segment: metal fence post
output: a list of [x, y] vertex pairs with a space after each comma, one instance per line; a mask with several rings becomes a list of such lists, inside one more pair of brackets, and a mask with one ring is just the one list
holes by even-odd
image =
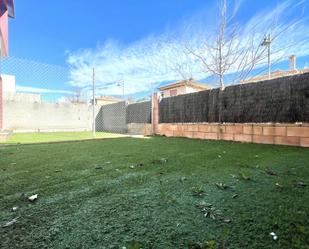
[[93, 126], [92, 128], [93, 130], [93, 137], [97, 136], [96, 135], [96, 131], [95, 116], [95, 68], [93, 68], [93, 72], [92, 79], [93, 87], [92, 91], [93, 89], [92, 105]]

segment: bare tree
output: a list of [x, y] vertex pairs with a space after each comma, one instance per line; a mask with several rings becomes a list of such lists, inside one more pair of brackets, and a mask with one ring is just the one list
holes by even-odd
[[[234, 82], [238, 82], [247, 78], [253, 70], [266, 64], [268, 52], [267, 54], [268, 47], [263, 45], [262, 41], [266, 33], [271, 33], [271, 38], [270, 43], [272, 43], [280, 36], [290, 30], [292, 31], [295, 26], [300, 24], [303, 20], [292, 21], [282, 26], [278, 24], [277, 16], [274, 16], [264, 28], [264, 31], [258, 30], [259, 23], [258, 22], [250, 27], [250, 30], [244, 29], [234, 21], [237, 10], [236, 6], [230, 12], [226, 0], [218, 0], [218, 6], [219, 12], [218, 19], [218, 23], [213, 36], [210, 35], [201, 39], [200, 44], [193, 46], [189, 43], [185, 45], [185, 50], [196, 57], [201, 63], [203, 72], [214, 75], [217, 79], [217, 82], [221, 89], [224, 89], [224, 80], [226, 75], [230, 74], [234, 74]], [[276, 57], [275, 61], [280, 61], [283, 57], [287, 57], [287, 52], [289, 52], [291, 47], [295, 47], [296, 43], [292, 42], [289, 44], [276, 48], [271, 51], [271, 56]]]
[[176, 77], [180, 77], [183, 80], [188, 80], [193, 78], [194, 76], [193, 68], [195, 57], [190, 53], [184, 49], [184, 44], [179, 44], [176, 47], [176, 43], [172, 43], [174, 44], [171, 44], [170, 53], [168, 56], [165, 60], [166, 67], [170, 70], [175, 73]]
[[237, 80], [243, 79], [259, 64], [266, 58], [266, 48], [261, 45], [261, 37], [259, 36], [252, 30], [250, 35], [244, 36], [238, 24], [234, 22], [234, 18], [237, 11], [235, 7], [229, 15], [226, 0], [218, 0], [219, 16], [218, 25], [215, 31], [215, 35], [212, 37], [207, 37], [207, 40], [203, 39], [200, 46], [198, 48], [194, 48], [190, 45], [186, 45], [186, 50], [200, 60], [204, 72], [210, 73], [215, 76], [221, 89], [224, 89], [224, 76], [232, 71], [238, 72]]
[[86, 103], [84, 93], [82, 88], [80, 87], [73, 87], [71, 91], [71, 93], [66, 96], [66, 101], [72, 103]]
[[[218, 24], [213, 36], [203, 37], [198, 44], [187, 43], [185, 49], [199, 60], [203, 72], [214, 75], [216, 78], [221, 90], [223, 90], [225, 83], [224, 81], [227, 75], [231, 76], [235, 82], [240, 82], [245, 79], [259, 69], [265, 70], [266, 62], [269, 54], [272, 58], [273, 63], [279, 62], [291, 52], [291, 48], [296, 47], [300, 47], [304, 43], [306, 39], [296, 41], [292, 41], [282, 43], [278, 38], [289, 31], [297, 34], [296, 27], [301, 25], [303, 19], [293, 20], [288, 23], [281, 24], [277, 21], [278, 16], [268, 16], [265, 22], [258, 20], [254, 23], [244, 28], [239, 25], [234, 21], [237, 10], [235, 7], [229, 14], [226, 0], [218, 0], [219, 17]], [[269, 46], [265, 46], [265, 39], [263, 44], [263, 39], [267, 33], [271, 35], [271, 39], [267, 40]], [[219, 108], [219, 122], [222, 122], [222, 106], [220, 103]], [[219, 98], [221, 98], [222, 91], [219, 91]], [[270, 44], [272, 44], [272, 50], [269, 49]], [[283, 14], [279, 10], [278, 15]], [[259, 25], [261, 21], [263, 26]]]

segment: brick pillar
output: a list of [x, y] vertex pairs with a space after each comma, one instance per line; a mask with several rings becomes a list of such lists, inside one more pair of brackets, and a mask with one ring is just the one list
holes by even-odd
[[159, 117], [159, 100], [158, 93], [154, 93], [152, 96], [152, 134], [158, 134]]
[[3, 92], [2, 79], [0, 75], [0, 77], [0, 132], [3, 128]]

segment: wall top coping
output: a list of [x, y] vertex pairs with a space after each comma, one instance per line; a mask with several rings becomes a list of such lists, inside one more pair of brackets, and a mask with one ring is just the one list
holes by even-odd
[[214, 125], [225, 126], [223, 125], [230, 126], [237, 126], [241, 125], [248, 126], [252, 125], [257, 126], [267, 126], [284, 127], [288, 126], [295, 127], [309, 127], [309, 123], [212, 123], [204, 122], [201, 122], [197, 123], [159, 123], [161, 126], [161, 124], [168, 125]]

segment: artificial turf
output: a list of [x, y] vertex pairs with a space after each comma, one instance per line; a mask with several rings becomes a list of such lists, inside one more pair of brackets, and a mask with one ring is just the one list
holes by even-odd
[[[304, 148], [195, 140], [176, 138], [153, 137], [149, 139], [119, 138], [78, 142], [32, 145], [0, 146], [0, 226], [13, 219], [19, 217], [16, 223], [7, 227], [0, 227], [0, 248], [145, 248], [165, 249], [170, 248], [241, 248], [258, 249], [265, 248], [296, 249], [309, 248], [309, 185], [309, 150]], [[213, 220], [206, 211], [196, 206], [202, 202], [212, 204]], [[26, 197], [38, 193], [38, 200], [32, 204]], [[278, 236], [277, 240], [272, 239], [271, 231]], [[11, 211], [14, 206], [20, 207], [17, 211]]]

